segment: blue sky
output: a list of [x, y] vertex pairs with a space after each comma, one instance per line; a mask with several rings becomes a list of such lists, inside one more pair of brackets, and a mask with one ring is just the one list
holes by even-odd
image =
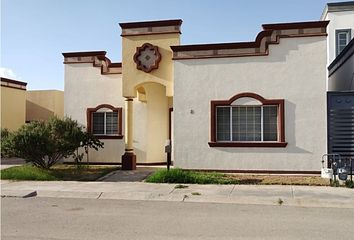
[[181, 40], [183, 44], [248, 41], [253, 40], [261, 28], [261, 24], [266, 23], [318, 20], [326, 3], [337, 1], [313, 0], [152, 0], [148, 1], [135, 0], [1, 0], [1, 74], [11, 78], [28, 82], [28, 89], [64, 89], [64, 69], [62, 52], [77, 51], [106, 50], [109, 58], [115, 62], [121, 60], [121, 42], [119, 22], [181, 18], [183, 20]]

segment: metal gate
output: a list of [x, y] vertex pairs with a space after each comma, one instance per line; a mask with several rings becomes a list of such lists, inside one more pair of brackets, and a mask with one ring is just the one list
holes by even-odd
[[343, 157], [354, 157], [354, 92], [327, 92], [327, 106], [328, 146], [328, 153], [333, 154], [339, 154]]

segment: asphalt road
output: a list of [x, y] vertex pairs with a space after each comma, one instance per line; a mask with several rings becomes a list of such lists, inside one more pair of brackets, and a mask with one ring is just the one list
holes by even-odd
[[1, 207], [1, 239], [6, 240], [45, 240], [71, 239], [76, 240], [83, 239], [88, 240], [113, 239], [224, 239], [352, 239], [354, 235], [354, 209], [334, 208], [308, 208], [276, 206], [203, 203], [148, 201], [136, 201], [54, 198], [2, 198]]

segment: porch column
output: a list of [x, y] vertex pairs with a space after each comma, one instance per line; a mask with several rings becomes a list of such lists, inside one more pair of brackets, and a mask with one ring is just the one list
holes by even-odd
[[126, 105], [126, 114], [127, 118], [126, 127], [127, 131], [126, 132], [126, 146], [124, 155], [122, 157], [122, 170], [135, 170], [136, 168], [136, 155], [134, 154], [133, 147], [133, 98], [132, 98], [127, 97], [126, 100], [127, 104]]

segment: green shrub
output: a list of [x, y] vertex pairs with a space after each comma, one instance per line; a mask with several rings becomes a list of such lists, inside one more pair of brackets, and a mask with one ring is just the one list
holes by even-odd
[[13, 142], [13, 137], [14, 135], [7, 129], [1, 129], [1, 157], [5, 157], [9, 158], [11, 157], [15, 157], [16, 155], [14, 151]]
[[354, 188], [354, 181], [348, 180], [346, 180], [345, 185], [347, 188]]
[[156, 183], [168, 183], [201, 184], [235, 184], [240, 183], [236, 180], [228, 178], [224, 175], [219, 173], [211, 173], [203, 172], [189, 171], [176, 168], [168, 171], [166, 170], [159, 170], [154, 173], [147, 178], [145, 182]]
[[98, 151], [98, 148], [103, 147], [103, 143], [101, 142], [92, 135], [84, 132], [81, 126], [75, 121], [69, 118], [63, 120], [56, 117], [53, 117], [46, 122], [36, 121], [30, 123], [22, 126], [18, 131], [14, 133], [12, 139], [11, 139], [13, 151], [17, 156], [26, 160], [26, 162], [30, 162], [34, 165], [41, 168], [48, 169], [64, 158], [71, 156], [77, 157], [77, 148], [84, 147], [85, 149], [92, 148]]

